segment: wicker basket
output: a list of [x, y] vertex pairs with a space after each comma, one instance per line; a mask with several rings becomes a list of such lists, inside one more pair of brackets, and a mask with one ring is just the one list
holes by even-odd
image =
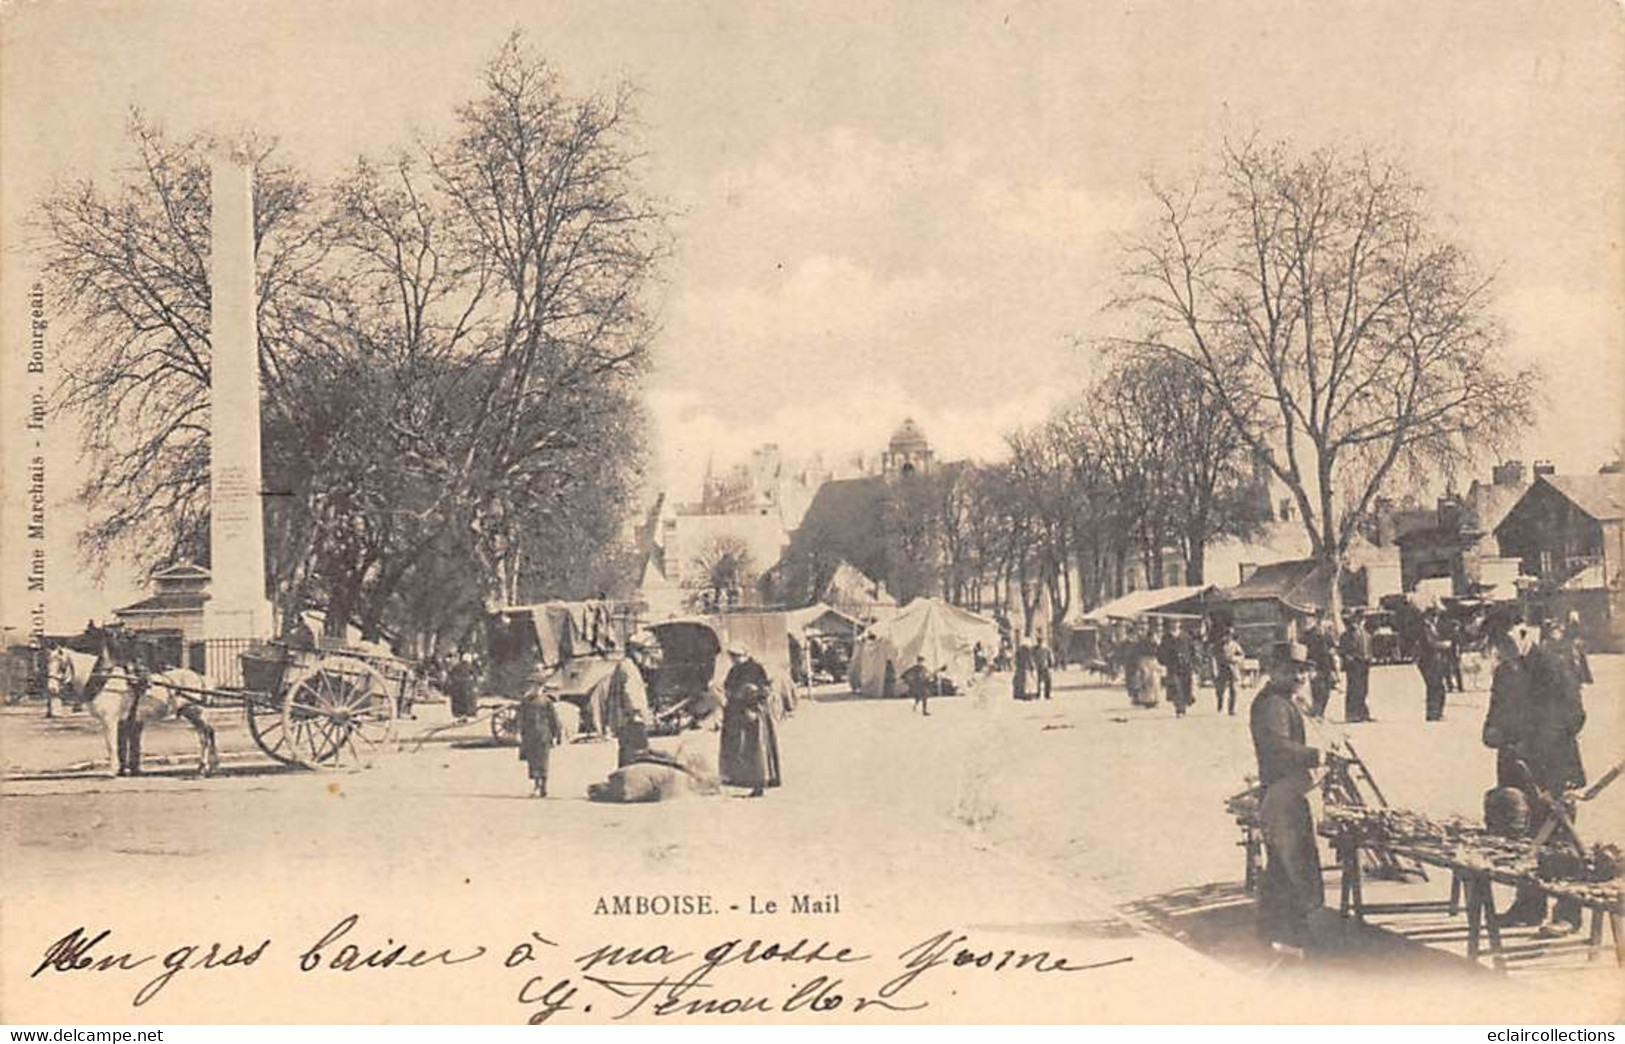
[[279, 692], [289, 661], [283, 652], [270, 648], [260, 648], [239, 654], [244, 688], [251, 691], [272, 694]]

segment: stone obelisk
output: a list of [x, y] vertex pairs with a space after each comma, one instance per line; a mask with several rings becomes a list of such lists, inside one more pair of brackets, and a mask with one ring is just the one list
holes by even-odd
[[272, 635], [273, 623], [265, 582], [257, 322], [256, 317], [257, 287], [254, 247], [253, 169], [242, 150], [222, 150], [213, 157], [211, 233], [211, 451], [210, 598], [205, 611], [205, 629], [209, 638], [263, 638]]

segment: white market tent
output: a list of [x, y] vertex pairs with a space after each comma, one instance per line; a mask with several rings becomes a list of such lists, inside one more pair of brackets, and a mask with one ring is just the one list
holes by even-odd
[[887, 663], [892, 663], [900, 694], [901, 675], [923, 655], [926, 665], [962, 687], [975, 675], [973, 648], [979, 643], [990, 657], [999, 647], [999, 628], [994, 621], [936, 599], [921, 598], [915, 600], [895, 616], [874, 624], [856, 644], [849, 677], [853, 691], [872, 696], [883, 695]]
[[1197, 598], [1212, 588], [1206, 586], [1172, 586], [1134, 591], [1099, 606], [1078, 618], [1082, 625], [1099, 625], [1114, 620], [1129, 620], [1145, 614], [1155, 613], [1168, 607]]

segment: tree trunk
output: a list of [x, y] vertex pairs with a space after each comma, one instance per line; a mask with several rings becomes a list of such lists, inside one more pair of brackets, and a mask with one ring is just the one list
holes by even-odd
[[1188, 543], [1185, 581], [1187, 585], [1200, 586], [1205, 583], [1205, 540], [1200, 530], [1188, 534]]
[[1329, 567], [1331, 575], [1328, 602], [1328, 615], [1334, 626], [1340, 633], [1342, 628], [1343, 612], [1341, 584], [1344, 567], [1342, 552], [1332, 547], [1324, 558], [1325, 564]]

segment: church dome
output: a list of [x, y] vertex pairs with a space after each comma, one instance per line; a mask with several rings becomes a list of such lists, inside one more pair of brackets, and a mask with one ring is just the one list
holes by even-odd
[[929, 449], [928, 441], [916, 423], [912, 418], [906, 418], [890, 438], [889, 448], [892, 453], [904, 453], [925, 451]]

